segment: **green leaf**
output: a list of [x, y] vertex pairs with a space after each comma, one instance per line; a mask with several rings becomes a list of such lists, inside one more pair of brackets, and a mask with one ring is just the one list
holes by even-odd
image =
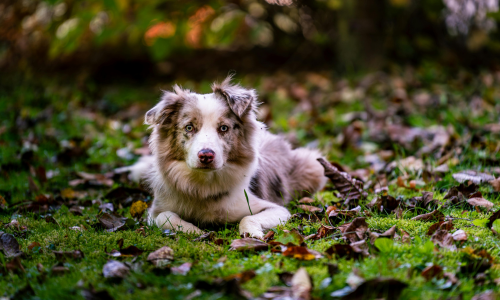
[[473, 224], [479, 227], [486, 227], [488, 222], [489, 222], [489, 219], [477, 219], [473, 221]]
[[495, 220], [492, 224], [492, 229], [496, 231], [498, 233], [500, 233], [500, 219]]
[[302, 237], [298, 232], [294, 231], [289, 231], [287, 232], [283, 232], [283, 234], [279, 236], [279, 237], [274, 240], [277, 242], [279, 242], [285, 245], [286, 245], [289, 243], [293, 244], [297, 246], [301, 245], [303, 241], [304, 241]]
[[377, 238], [374, 243], [377, 248], [382, 252], [387, 253], [392, 251], [393, 247], [393, 242], [391, 239], [385, 238]]

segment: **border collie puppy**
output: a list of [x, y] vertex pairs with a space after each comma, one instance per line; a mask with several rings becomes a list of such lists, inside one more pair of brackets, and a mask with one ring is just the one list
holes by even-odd
[[143, 175], [154, 193], [154, 200], [149, 211], [150, 221], [161, 228], [200, 233], [199, 225], [210, 223], [239, 222], [239, 231], [258, 238], [263, 238], [263, 231], [288, 220], [290, 213], [284, 206], [295, 196], [300, 196], [317, 191], [323, 187], [326, 181], [323, 168], [317, 160], [321, 155], [319, 151], [303, 148], [292, 150], [291, 145], [282, 138], [268, 132], [264, 124], [256, 120], [257, 96], [256, 91], [232, 84], [230, 75], [221, 84], [213, 83], [213, 93], [201, 95], [175, 86], [173, 92], [164, 92], [160, 102], [145, 115], [145, 123], [151, 127], [150, 146], [153, 155], [142, 159], [133, 170], [133, 176]]

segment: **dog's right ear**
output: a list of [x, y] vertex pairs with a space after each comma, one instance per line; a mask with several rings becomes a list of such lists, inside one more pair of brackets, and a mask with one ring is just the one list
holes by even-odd
[[157, 105], [147, 112], [145, 116], [145, 124], [150, 125], [167, 125], [171, 122], [174, 115], [179, 109], [181, 97], [177, 94], [165, 90], [160, 101]]

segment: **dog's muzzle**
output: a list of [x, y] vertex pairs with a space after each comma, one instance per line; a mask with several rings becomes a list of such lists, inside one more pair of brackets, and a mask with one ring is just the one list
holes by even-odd
[[203, 149], [198, 152], [198, 156], [199, 160], [202, 164], [209, 164], [213, 162], [215, 157], [215, 153], [213, 150], [209, 149]]

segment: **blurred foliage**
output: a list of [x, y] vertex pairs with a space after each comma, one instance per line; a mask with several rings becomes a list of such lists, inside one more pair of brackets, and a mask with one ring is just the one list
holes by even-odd
[[[247, 60], [246, 69], [258, 70], [267, 66], [278, 67], [286, 66], [290, 69], [334, 69], [340, 72], [379, 68], [389, 62], [419, 63], [424, 60], [436, 60], [446, 65], [489, 66], [497, 64], [500, 45], [495, 27], [500, 17], [497, 1], [472, 0], [476, 8], [467, 15], [460, 10], [465, 1], [457, 0], [319, 0], [313, 1], [269, 0], [265, 1], [247, 0], [236, 1], [218, 0], [205, 1], [123, 0], [90, 1], [26, 0], [6, 0], [0, 3], [0, 66], [25, 72], [67, 69], [77, 70], [84, 69], [95, 72], [93, 68], [118, 61], [137, 61], [150, 63], [157, 74], [171, 74], [186, 67], [186, 62], [198, 59], [215, 67], [240, 69], [242, 61]], [[199, 63], [187, 66], [196, 72]], [[217, 59], [217, 55], [223, 55], [223, 59]], [[205, 57], [199, 53], [209, 53]]]

